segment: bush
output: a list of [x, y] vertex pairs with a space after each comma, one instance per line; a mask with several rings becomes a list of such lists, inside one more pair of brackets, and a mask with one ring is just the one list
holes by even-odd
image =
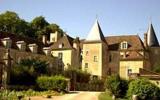
[[108, 76], [106, 79], [105, 84], [105, 88], [111, 92], [111, 94], [113, 94], [117, 97], [121, 97], [125, 96], [126, 92], [128, 88], [128, 82], [125, 80], [120, 79], [119, 75], [111, 75], [113, 76]]
[[37, 80], [37, 84], [40, 89], [45, 90], [65, 90], [67, 86], [67, 81], [65, 77], [61, 76], [49, 76], [51, 77], [45, 76], [40, 76], [42, 77], [38, 77]]
[[64, 71], [64, 76], [71, 79], [71, 81], [74, 77], [76, 80], [76, 82], [87, 83], [89, 82], [90, 78], [90, 74], [84, 71], [71, 67], [70, 67]]
[[148, 80], [143, 78], [139, 78], [139, 79], [132, 80], [129, 84], [129, 88], [127, 92], [127, 97], [129, 97], [129, 99], [132, 95], [136, 95], [140, 98], [138, 99], [145, 100], [153, 100], [153, 98], [155, 99], [156, 97], [156, 100], [159, 100], [160, 98], [160, 94], [159, 96], [160, 92], [160, 89], [155, 85], [149, 82], [151, 81]]
[[99, 79], [93, 79], [91, 80], [87, 83], [78, 83], [80, 82], [76, 83], [76, 90], [85, 91], [103, 91], [104, 89], [104, 81]]
[[45, 61], [42, 61], [34, 59], [24, 59], [19, 62], [20, 63], [15, 64], [11, 70], [11, 76], [10, 80], [11, 78], [10, 83], [12, 85], [35, 85], [36, 81], [36, 78], [41, 75], [47, 74], [47, 65]]

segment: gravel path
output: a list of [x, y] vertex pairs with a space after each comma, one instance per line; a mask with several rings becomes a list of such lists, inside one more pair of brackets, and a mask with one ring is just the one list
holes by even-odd
[[66, 94], [62, 96], [53, 96], [52, 98], [48, 99], [45, 98], [40, 96], [36, 96], [31, 98], [30, 100], [98, 100], [98, 94], [99, 96], [100, 92], [92, 92], [86, 91], [82, 91], [80, 92], [72, 92], [68, 94]]

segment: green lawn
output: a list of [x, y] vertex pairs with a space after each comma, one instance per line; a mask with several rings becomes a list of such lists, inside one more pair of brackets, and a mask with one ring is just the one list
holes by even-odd
[[[107, 93], [101, 93], [98, 98], [100, 100], [112, 100], [112, 96], [111, 96]], [[128, 99], [124, 99], [119, 98], [117, 99], [115, 100], [126, 100]]]

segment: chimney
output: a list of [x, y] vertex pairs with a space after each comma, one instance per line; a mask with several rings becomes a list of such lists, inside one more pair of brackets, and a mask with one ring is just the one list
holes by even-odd
[[42, 40], [43, 44], [46, 44], [47, 42], [47, 37], [44, 33], [42, 36]]
[[147, 47], [148, 46], [147, 41], [148, 43], [147, 38], [147, 33], [144, 33], [144, 46]]
[[79, 42], [80, 44], [79, 37], [76, 37], [75, 41], [74, 39], [73, 47], [76, 49], [78, 49], [78, 48], [79, 44], [78, 46]]

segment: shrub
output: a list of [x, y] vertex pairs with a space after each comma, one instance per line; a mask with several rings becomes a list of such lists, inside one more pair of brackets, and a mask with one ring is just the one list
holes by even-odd
[[42, 61], [34, 59], [24, 59], [19, 62], [20, 63], [15, 64], [11, 70], [11, 76], [10, 80], [11, 78], [10, 83], [12, 85], [34, 85], [36, 82], [36, 78], [41, 75], [43, 75], [47, 73], [47, 65], [45, 61]]
[[76, 80], [76, 82], [87, 83], [89, 82], [90, 78], [90, 74], [84, 71], [71, 67], [70, 67], [64, 71], [64, 76], [71, 79], [75, 78]]
[[87, 83], [83, 83], [77, 82], [76, 85], [76, 90], [84, 91], [88, 90], [89, 91], [103, 91], [104, 89], [104, 81], [99, 79], [93, 79], [91, 80]]
[[129, 97], [129, 99], [132, 95], [136, 95], [140, 98], [138, 99], [145, 100], [153, 100], [153, 98], [155, 99], [156, 97], [156, 100], [159, 100], [160, 98], [160, 94], [159, 96], [160, 92], [160, 89], [155, 85], [149, 82], [151, 81], [148, 80], [143, 78], [139, 78], [139, 79], [132, 80], [129, 84], [129, 88], [127, 92], [127, 97]]
[[37, 78], [37, 85], [38, 85], [40, 89], [47, 90], [65, 90], [67, 86], [67, 81], [65, 77], [61, 76], [49, 76], [51, 77], [45, 76], [41, 76]]
[[113, 94], [117, 97], [121, 97], [125, 96], [126, 92], [128, 88], [128, 82], [125, 80], [120, 79], [119, 75], [111, 75], [113, 76], [108, 76], [106, 79], [105, 84], [105, 88], [111, 92], [111, 94]]

